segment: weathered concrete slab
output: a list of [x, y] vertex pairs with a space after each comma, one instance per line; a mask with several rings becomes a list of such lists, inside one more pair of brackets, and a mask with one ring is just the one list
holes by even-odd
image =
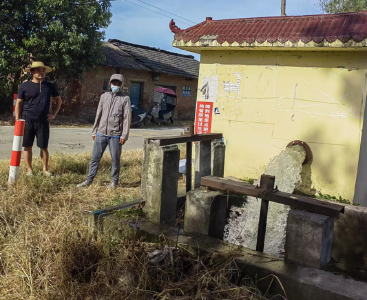
[[350, 205], [346, 205], [344, 214], [341, 215], [339, 219], [336, 220], [335, 225], [332, 253], [333, 260], [339, 263], [339, 266], [346, 270], [354, 269], [367, 271], [367, 208]]
[[224, 227], [226, 223], [227, 203], [227, 197], [223, 193], [215, 191], [207, 191], [204, 189], [197, 189], [187, 193], [185, 207], [185, 213], [184, 228], [185, 232], [196, 232], [216, 238], [223, 239], [224, 231]]
[[288, 215], [286, 232], [285, 255], [285, 259], [304, 265], [320, 269], [324, 269], [331, 259], [331, 254], [333, 235], [334, 223], [334, 219], [326, 216], [298, 210], [291, 210]]
[[144, 151], [142, 181], [141, 183], [142, 191], [142, 197], [146, 202], [144, 210], [149, 220], [156, 223], [161, 223], [174, 225], [176, 221], [175, 218], [176, 215], [177, 201], [178, 175], [180, 151], [176, 145], [166, 146], [161, 147], [155, 141], [145, 143]]
[[224, 177], [225, 156], [225, 145], [223, 141], [221, 140], [213, 140], [211, 144], [211, 175], [214, 176], [220, 177]]
[[211, 141], [203, 141], [201, 142], [197, 142], [195, 145], [195, 163], [194, 168], [195, 172], [194, 173], [194, 187], [195, 189], [200, 187], [201, 185], [201, 178], [205, 176], [211, 175]]

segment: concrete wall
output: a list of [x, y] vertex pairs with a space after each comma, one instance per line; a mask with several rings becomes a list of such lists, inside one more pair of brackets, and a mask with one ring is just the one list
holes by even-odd
[[358, 271], [364, 270], [365, 275], [367, 270], [367, 208], [350, 205], [346, 205], [344, 214], [341, 214], [339, 219], [335, 219], [335, 227], [332, 254], [333, 259], [337, 264], [338, 268], [344, 269], [353, 272], [354, 269]]
[[[111, 67], [99, 66], [97, 69], [86, 74], [82, 82], [80, 101], [80, 115], [84, 117], [94, 119], [95, 112], [98, 105], [99, 98], [103, 91], [103, 86], [104, 80], [108, 80], [112, 74], [118, 72], [124, 75], [125, 79], [124, 87], [128, 89], [127, 95], [128, 93], [129, 95], [131, 82], [140, 82], [143, 84], [142, 89], [141, 105], [148, 109], [150, 106], [150, 100], [153, 99], [153, 91], [155, 86], [158, 85], [172, 86], [176, 87], [177, 101], [176, 111], [174, 116], [176, 120], [193, 120], [194, 116], [196, 95], [197, 91], [197, 79], [191, 80], [187, 80], [183, 77], [176, 76], [172, 76], [165, 74], [160, 75], [159, 81], [153, 81], [151, 72], [122, 68], [118, 69]], [[182, 92], [183, 86], [191, 86], [191, 97], [182, 97]]]
[[[263, 173], [269, 161], [293, 140], [302, 140], [309, 144], [314, 156], [314, 160], [305, 177], [309, 178], [309, 189], [353, 200], [359, 158], [365, 103], [365, 83], [367, 56], [362, 52], [339, 51], [329, 52], [295, 51], [226, 51], [202, 51], [198, 90], [207, 81], [211, 82], [208, 101], [215, 101], [214, 108], [218, 108], [220, 114], [213, 114], [212, 132], [223, 132], [226, 144], [226, 157], [225, 176], [257, 178]], [[198, 100], [202, 100], [203, 96], [199, 90]]]

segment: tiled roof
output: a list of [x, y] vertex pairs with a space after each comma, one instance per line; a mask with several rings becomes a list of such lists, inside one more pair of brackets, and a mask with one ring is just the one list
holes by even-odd
[[312, 41], [316, 43], [320, 43], [325, 41], [332, 43], [338, 40], [344, 43], [351, 41], [358, 43], [367, 38], [367, 11], [355, 13], [349, 13], [322, 15], [270, 17], [238, 19], [222, 20], [213, 20], [210, 18], [203, 22], [185, 30], [180, 29], [171, 21], [170, 27], [175, 36], [176, 41], [191, 42], [195, 43], [202, 39], [208, 38], [217, 41], [220, 45], [227, 41], [230, 45], [235, 42], [241, 44], [245, 42], [249, 44], [256, 42], [260, 44], [265, 42], [272, 43], [279, 42], [283, 44], [287, 42], [296, 43], [300, 41], [306, 44]]
[[199, 62], [190, 55], [184, 55], [155, 48], [124, 42], [119, 40], [113, 39], [104, 44], [103, 50], [106, 57], [106, 61], [104, 65], [142, 70], [147, 70], [158, 73], [181, 76], [188, 78], [198, 78], [199, 70]]
[[104, 41], [102, 49], [106, 59], [103, 65], [108, 66], [140, 70], [146, 70], [151, 71], [150, 69], [143, 64], [138, 61], [132, 56], [128, 53], [124, 51], [123, 51], [116, 46], [110, 43]]

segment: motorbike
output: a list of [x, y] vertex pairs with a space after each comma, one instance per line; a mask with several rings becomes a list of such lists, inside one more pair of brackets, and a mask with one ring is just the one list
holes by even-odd
[[144, 108], [138, 108], [136, 105], [132, 104], [131, 107], [132, 112], [132, 116], [131, 127], [141, 127], [146, 116], [146, 109]]
[[173, 124], [173, 113], [175, 108], [177, 104], [177, 97], [175, 92], [171, 89], [167, 88], [158, 87], [154, 89], [154, 97], [153, 104], [149, 110], [144, 120], [144, 125], [148, 125], [152, 122], [160, 125], [162, 124], [166, 125]]

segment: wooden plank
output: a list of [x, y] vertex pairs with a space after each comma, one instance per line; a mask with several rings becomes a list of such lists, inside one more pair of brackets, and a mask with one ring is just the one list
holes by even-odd
[[201, 185], [208, 187], [212, 189], [226, 191], [236, 194], [246, 195], [255, 197], [259, 197], [266, 192], [265, 190], [245, 182], [240, 182], [228, 179], [212, 176], [206, 176], [201, 179]]
[[291, 207], [300, 209], [315, 213], [338, 218], [340, 213], [344, 213], [344, 206], [319, 200], [314, 198], [291, 194], [278, 191], [266, 191], [265, 189], [259, 188], [244, 182], [240, 182], [228, 179], [211, 176], [202, 177], [201, 185], [217, 190], [227, 191], [236, 194], [241, 194], [261, 198], [266, 200], [291, 206]]
[[[258, 233], [257, 238], [256, 251], [263, 252], [264, 248], [266, 231], [269, 201], [262, 199], [261, 202], [260, 214], [258, 226]], [[275, 177], [270, 175], [268, 175], [262, 174], [260, 180], [260, 188], [267, 190], [274, 190], [275, 181]]]
[[267, 219], [268, 211], [269, 201], [262, 199], [261, 202], [260, 214], [258, 228], [257, 242], [256, 247], [256, 251], [263, 252], [264, 248], [266, 231]]
[[154, 137], [148, 138], [148, 141], [159, 141], [159, 146], [164, 146], [173, 144], [184, 143], [192, 142], [205, 141], [217, 139], [222, 139], [223, 136], [222, 133], [209, 133], [211, 134], [190, 135], [173, 136], [159, 137]]
[[320, 214], [336, 218], [339, 218], [339, 214], [344, 212], [344, 206], [319, 200], [314, 198], [297, 195], [290, 194], [278, 191], [276, 192], [270, 192], [266, 193], [263, 199], [283, 204], [288, 205], [294, 208], [305, 210], [309, 212]]

